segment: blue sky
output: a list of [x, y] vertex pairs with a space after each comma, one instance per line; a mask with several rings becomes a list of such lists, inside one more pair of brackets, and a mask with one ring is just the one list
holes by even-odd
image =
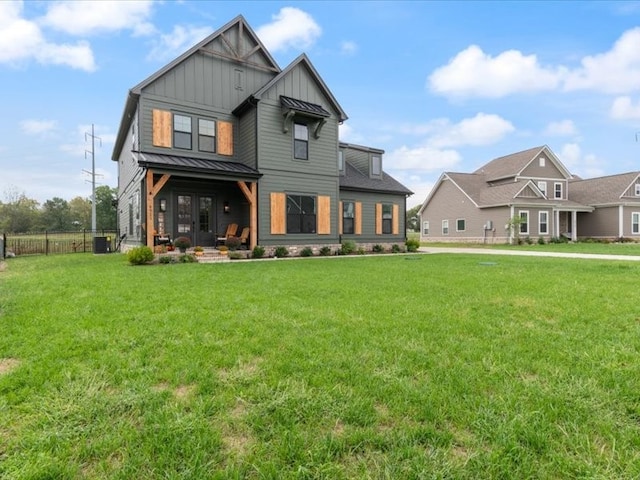
[[306, 53], [349, 117], [339, 132], [343, 141], [384, 149], [384, 169], [414, 191], [407, 205], [420, 204], [443, 171], [471, 172], [492, 158], [547, 144], [571, 172], [586, 178], [640, 169], [640, 2], [471, 2], [240, 2], [106, 2], [14, 2], [0, 1], [0, 82], [2, 86], [0, 152], [0, 201], [9, 201], [20, 193], [42, 202], [57, 196], [67, 200], [91, 195], [90, 177], [82, 171], [91, 170], [90, 141], [86, 136], [94, 123], [97, 139], [95, 155], [99, 184], [117, 187], [117, 166], [110, 158], [127, 91], [238, 14], [242, 14], [283, 69], [302, 52]]

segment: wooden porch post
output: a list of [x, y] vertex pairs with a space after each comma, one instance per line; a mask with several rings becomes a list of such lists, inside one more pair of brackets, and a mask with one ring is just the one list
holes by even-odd
[[147, 192], [146, 211], [146, 245], [153, 248], [154, 230], [154, 199], [157, 194], [170, 178], [169, 174], [163, 174], [156, 184], [153, 183], [153, 171], [149, 168], [146, 173], [146, 188]]
[[242, 191], [250, 206], [250, 230], [249, 247], [252, 251], [257, 244], [257, 182], [250, 182], [249, 188], [245, 181], [238, 181], [237, 184]]

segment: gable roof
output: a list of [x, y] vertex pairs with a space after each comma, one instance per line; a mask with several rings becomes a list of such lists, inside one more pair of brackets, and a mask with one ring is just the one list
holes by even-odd
[[[601, 177], [572, 181], [569, 185], [569, 196], [576, 201], [593, 205], [612, 204], [619, 204], [623, 202], [622, 197], [627, 190], [635, 183], [640, 175], [639, 171]], [[637, 199], [640, 203], [640, 198]]]
[[327, 98], [334, 110], [338, 112], [338, 119], [340, 123], [348, 119], [347, 115], [331, 92], [326, 84], [312, 64], [306, 54], [303, 53], [299, 56], [277, 75], [256, 92], [252, 96], [252, 97], [259, 100], [266, 92], [290, 73], [294, 69], [299, 66], [306, 68], [319, 88]]
[[340, 189], [358, 191], [364, 191], [380, 193], [391, 193], [405, 195], [411, 195], [414, 193], [389, 175], [384, 172], [381, 179], [377, 178], [371, 178], [367, 175], [363, 173], [347, 161], [345, 161], [345, 174], [340, 176], [339, 183]]
[[544, 151], [547, 156], [567, 179], [571, 178], [571, 174], [564, 166], [547, 145], [543, 145], [494, 159], [482, 166], [473, 173], [486, 176], [485, 181], [489, 182], [521, 175], [524, 169], [532, 162]]
[[[135, 113], [140, 95], [143, 89], [159, 78], [196, 53], [201, 52], [205, 54], [218, 56], [259, 68], [263, 68], [276, 73], [281, 72], [280, 68], [241, 14], [238, 16], [195, 45], [166, 65], [129, 90], [121, 120], [112, 155], [112, 160], [118, 161], [118, 155], [122, 148]], [[241, 38], [237, 41], [245, 40], [250, 49], [242, 53], [227, 37], [227, 33], [230, 37], [233, 31]], [[225, 51], [217, 51], [205, 48], [217, 39], [221, 39]], [[260, 58], [263, 63], [254, 62], [253, 58]]]

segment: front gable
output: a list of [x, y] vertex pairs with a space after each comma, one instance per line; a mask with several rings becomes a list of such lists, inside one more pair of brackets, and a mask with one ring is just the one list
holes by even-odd
[[568, 172], [555, 157], [555, 155], [549, 155], [548, 149], [544, 149], [540, 153], [533, 158], [518, 175], [521, 178], [554, 179], [558, 179], [565, 180], [571, 177]]
[[635, 178], [621, 195], [621, 198], [631, 198], [640, 201], [640, 174], [635, 177]]

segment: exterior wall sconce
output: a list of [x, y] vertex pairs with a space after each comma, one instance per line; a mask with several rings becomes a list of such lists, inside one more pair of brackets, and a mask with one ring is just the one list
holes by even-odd
[[159, 209], [161, 212], [165, 212], [166, 210], [166, 199], [160, 199], [159, 205]]
[[223, 210], [225, 214], [231, 213], [230, 212], [230, 206], [228, 201], [224, 201], [223, 206]]

